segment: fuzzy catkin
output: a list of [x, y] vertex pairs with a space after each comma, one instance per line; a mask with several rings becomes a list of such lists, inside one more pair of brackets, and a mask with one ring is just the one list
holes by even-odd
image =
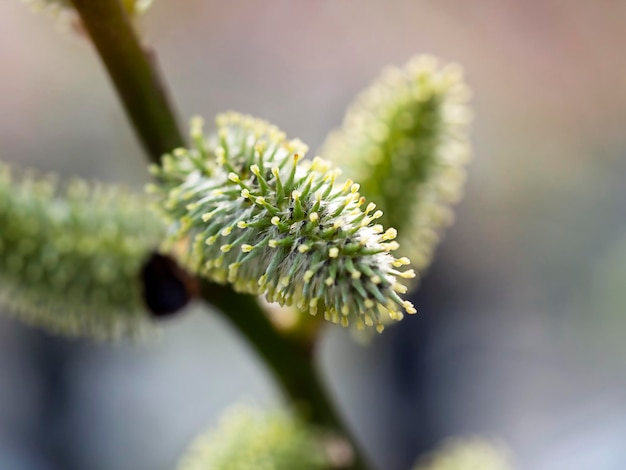
[[342, 127], [329, 135], [320, 154], [342, 168], [348, 176], [360, 182], [362, 195], [376, 201], [383, 212], [381, 223], [398, 229], [399, 254], [409, 257], [419, 274], [429, 265], [441, 231], [453, 221], [451, 206], [460, 199], [465, 176], [463, 167], [470, 156], [468, 129], [471, 118], [467, 103], [470, 93], [463, 81], [460, 67], [452, 64], [440, 67], [434, 57], [418, 56], [409, 61], [403, 68], [389, 67], [373, 85], [361, 93], [347, 112]]
[[480, 438], [474, 438], [460, 439], [449, 439], [432, 453], [421, 458], [412, 470], [513, 470], [513, 465], [508, 451], [500, 444]]
[[322, 470], [330, 468], [318, 431], [312, 429], [299, 419], [281, 411], [264, 411], [250, 407], [238, 406], [227, 411], [221, 419], [218, 428], [207, 433], [196, 440], [182, 460], [176, 470]]
[[162, 167], [152, 168], [159, 182], [151, 188], [161, 197], [160, 207], [171, 223], [170, 239], [172, 244], [186, 238], [190, 243], [186, 258], [187, 266], [217, 282], [229, 282], [240, 292], [265, 295], [268, 300], [295, 306], [312, 314], [323, 311], [326, 319], [343, 325], [374, 326], [381, 331], [383, 318], [401, 319], [403, 311], [415, 313], [412, 304], [398, 296], [406, 290], [397, 278], [411, 278], [414, 272], [400, 270], [410, 262], [405, 258], [396, 259], [391, 253], [397, 246], [394, 229], [385, 230], [375, 221], [383, 214], [358, 194], [359, 186], [350, 180], [335, 184], [339, 172], [323, 159], [303, 160], [308, 147], [298, 140], [289, 141], [279, 129], [264, 121], [235, 113], [229, 113], [217, 117], [217, 136], [210, 139], [203, 137], [200, 121], [194, 121], [192, 128], [193, 148], [177, 150], [164, 158]]
[[100, 186], [90, 188], [84, 181], [76, 180], [69, 184], [65, 192], [59, 195], [54, 178], [13, 177], [8, 167], [0, 164], [0, 304], [4, 310], [27, 322], [61, 334], [108, 338], [138, 334], [148, 323], [142, 297], [141, 273], [142, 267], [163, 236], [164, 228], [160, 220], [151, 210], [145, 199], [115, 188]]

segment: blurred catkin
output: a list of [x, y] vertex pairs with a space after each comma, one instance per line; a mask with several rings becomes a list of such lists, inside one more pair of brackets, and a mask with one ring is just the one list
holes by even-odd
[[398, 230], [399, 254], [410, 258], [419, 275], [429, 264], [442, 229], [449, 225], [454, 217], [450, 206], [459, 200], [465, 177], [463, 167], [470, 156], [468, 130], [471, 115], [466, 105], [471, 93], [463, 82], [461, 68], [456, 65], [439, 66], [434, 58], [427, 56], [417, 56], [402, 68], [389, 67], [372, 86], [361, 93], [347, 112], [342, 127], [330, 135], [322, 148], [321, 155], [343, 169], [348, 176], [360, 182], [362, 195], [376, 202], [383, 213], [381, 223], [386, 226], [393, 226]]
[[145, 199], [116, 188], [101, 186], [90, 187], [86, 182], [79, 180], [71, 182], [63, 193], [59, 193], [53, 177], [35, 178], [25, 175], [13, 178], [8, 166], [0, 165], [0, 304], [5, 310], [30, 323], [64, 334], [107, 338], [138, 333], [147, 322], [142, 296], [141, 271], [152, 250], [157, 247], [163, 236], [164, 228], [159, 218], [152, 213]]
[[472, 438], [470, 439], [450, 439], [432, 453], [420, 459], [413, 470], [513, 470], [513, 466], [510, 459], [509, 453], [502, 446], [481, 438]]
[[350, 180], [340, 184], [334, 183], [339, 172], [323, 159], [303, 160], [308, 147], [298, 140], [289, 141], [279, 129], [264, 121], [235, 113], [229, 113], [217, 117], [218, 134], [209, 140], [203, 136], [200, 120], [192, 124], [193, 148], [177, 150], [164, 158], [162, 167], [152, 168], [159, 182], [151, 188], [161, 198], [160, 207], [171, 225], [170, 239], [172, 243], [187, 239], [189, 247], [186, 261], [189, 268], [217, 282], [229, 282], [240, 292], [265, 295], [269, 301], [296, 306], [312, 314], [323, 312], [326, 319], [346, 326], [351, 322], [358, 327], [374, 326], [381, 331], [383, 318], [401, 319], [403, 311], [415, 313], [413, 306], [398, 295], [407, 290], [397, 279], [413, 277], [413, 270], [400, 270], [410, 261], [405, 258], [396, 259], [391, 253], [397, 246], [394, 229], [385, 230], [375, 221], [383, 214], [358, 193], [359, 186]]
[[263, 411], [250, 407], [238, 406], [227, 411], [221, 419], [218, 427], [197, 439], [179, 464], [178, 470], [318, 470], [330, 468], [323, 446], [320, 433], [306, 426], [304, 422], [284, 412], [278, 411]]

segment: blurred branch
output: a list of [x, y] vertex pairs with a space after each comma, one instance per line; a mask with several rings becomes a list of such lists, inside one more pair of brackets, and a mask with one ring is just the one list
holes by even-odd
[[[167, 98], [164, 85], [154, 66], [154, 60], [141, 45], [119, 0], [71, 0], [103, 61], [135, 129], [151, 160], [158, 163], [162, 155], [185, 144], [173, 110]], [[335, 430], [351, 441], [355, 456], [350, 468], [354, 470], [367, 468], [354, 440], [336, 412], [318, 377], [313, 363], [312, 350], [308, 346], [281, 336], [273, 327], [253, 297], [235, 293], [232, 288], [204, 281], [201, 293], [206, 301], [216, 306], [226, 319], [244, 335], [267, 364], [286, 395], [304, 410], [310, 420], [324, 427]]]
[[185, 142], [177, 122], [175, 115], [156, 67], [154, 58], [141, 45], [128, 16], [119, 0], [71, 0], [96, 48], [113, 82], [128, 115], [139, 138], [153, 162], [159, 162], [161, 156], [177, 147], [183, 147]]
[[315, 369], [313, 362], [314, 349], [292, 338], [283, 336], [274, 328], [266, 315], [262, 312], [253, 296], [238, 294], [228, 288], [204, 281], [201, 290], [204, 298], [210, 298], [212, 302], [223, 314], [226, 320], [245, 336], [265, 362], [285, 392], [309, 421], [326, 428], [339, 431], [350, 442], [354, 452], [354, 461], [350, 468], [355, 470], [368, 468], [355, 440], [343, 423], [329, 398]]

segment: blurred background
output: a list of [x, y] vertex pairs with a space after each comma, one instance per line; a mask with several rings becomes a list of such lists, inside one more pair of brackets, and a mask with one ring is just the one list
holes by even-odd
[[[389, 64], [402, 65], [415, 53], [429, 53], [462, 64], [475, 94], [474, 158], [464, 201], [457, 208], [457, 223], [448, 231], [431, 270], [413, 299], [420, 313], [389, 329], [365, 348], [339, 328], [328, 328], [320, 354], [329, 384], [367, 451], [382, 470], [401, 470], [449, 436], [486, 436], [507, 444], [519, 469], [547, 470], [626, 469], [626, 219], [626, 54], [626, 3], [609, 1], [438, 0], [325, 0], [277, 1], [157, 0], [140, 25], [156, 50], [183, 120], [197, 113], [209, 118], [229, 108], [268, 119], [316, 149], [330, 130], [340, 124], [346, 105]], [[280, 396], [263, 365], [221, 319], [197, 306], [164, 325], [161, 339], [144, 344], [100, 344], [52, 337], [2, 316], [0, 320], [0, 470], [170, 470], [195, 434], [214, 422], [225, 407], [241, 400], [267, 405], [280, 403]], [[140, 189], [147, 179], [143, 156], [92, 47], [67, 32], [61, 34], [47, 16], [34, 14], [17, 0], [0, 1], [0, 158], [20, 166], [129, 184]]]

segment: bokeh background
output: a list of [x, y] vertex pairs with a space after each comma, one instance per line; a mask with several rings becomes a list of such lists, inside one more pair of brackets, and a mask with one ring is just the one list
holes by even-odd
[[[323, 0], [277, 1], [158, 0], [140, 25], [157, 52], [182, 118], [198, 113], [208, 117], [231, 108], [266, 118], [318, 149], [356, 93], [372, 81], [385, 64], [402, 64], [415, 53], [427, 53], [462, 64], [475, 94], [474, 154], [465, 200], [458, 207], [456, 224], [446, 235], [435, 262], [414, 299], [420, 312], [376, 338], [367, 348], [354, 342], [346, 331], [329, 327], [319, 355], [329, 384], [372, 459], [384, 470], [406, 470], [417, 455], [430, 450], [448, 436], [480, 435], [503, 441], [512, 451], [519, 469], [548, 470], [626, 469], [626, 205], [626, 3], [610, 1], [437, 0]], [[261, 363], [221, 319], [197, 305], [165, 325], [161, 339], [147, 344], [100, 344], [52, 337], [4, 317], [0, 321], [0, 468], [10, 470], [170, 470], [195, 434], [215, 422], [222, 409], [241, 400], [267, 405], [280, 403], [280, 395]], [[23, 167], [124, 183], [140, 188], [147, 179], [143, 157], [102, 68], [89, 45], [70, 34], [60, 32], [46, 16], [33, 14], [17, 0], [0, 1], [0, 158]]]

